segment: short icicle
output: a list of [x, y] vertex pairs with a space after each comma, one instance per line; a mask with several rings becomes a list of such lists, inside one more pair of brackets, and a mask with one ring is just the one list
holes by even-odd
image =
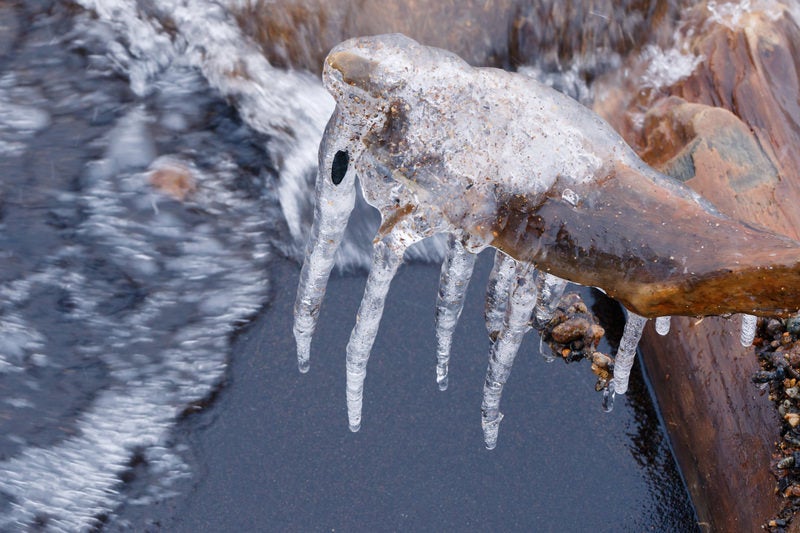
[[355, 203], [355, 173], [349, 163], [350, 155], [346, 146], [340, 146], [333, 132], [340, 128], [342, 121], [339, 114], [335, 112], [328, 124], [319, 155], [319, 168], [316, 186], [315, 216], [307, 245], [294, 308], [294, 336], [296, 341], [299, 371], [305, 374], [310, 368], [310, 347], [329, 276], [334, 264], [334, 258]]
[[437, 355], [436, 378], [439, 389], [443, 391], [447, 389], [449, 381], [448, 370], [453, 334], [457, 324], [463, 308], [465, 295], [474, 269], [476, 255], [466, 250], [460, 240], [454, 235], [450, 234], [448, 242], [448, 252], [442, 265], [440, 281], [436, 307], [435, 324], [437, 343]]
[[615, 359], [613, 377], [611, 382], [605, 392], [603, 404], [606, 411], [612, 411], [614, 398], [616, 394], [624, 394], [627, 392], [630, 373], [634, 362], [638, 344], [642, 334], [647, 318], [638, 315], [628, 310], [628, 315], [623, 334]]
[[[539, 272], [536, 279], [537, 289], [537, 298], [532, 319], [536, 328], [542, 330], [549, 322], [553, 316], [560, 300], [569, 282], [566, 280], [545, 272]], [[557, 358], [550, 347], [544, 344], [542, 336], [539, 336], [539, 352], [543, 358], [547, 363], [552, 363]]]
[[532, 264], [518, 263], [514, 261], [516, 268], [512, 281], [514, 286], [509, 295], [504, 322], [496, 342], [492, 345], [484, 388], [482, 408], [482, 424], [486, 449], [496, 448], [500, 423], [503, 417], [499, 409], [503, 387], [507, 380], [524, 335], [531, 328], [530, 319], [536, 299], [535, 269]]
[[500, 250], [496, 250], [492, 269], [488, 280], [484, 315], [486, 326], [490, 339], [494, 342], [503, 326], [503, 322], [509, 297], [509, 293], [516, 270], [516, 261]]
[[752, 315], [744, 314], [742, 316], [740, 339], [740, 344], [745, 347], [751, 346], [755, 337], [758, 317]]
[[664, 336], [668, 334], [670, 330], [671, 318], [670, 316], [664, 316], [655, 318], [655, 330], [659, 335]]
[[545, 272], [540, 272], [537, 278], [537, 300], [534, 312], [537, 327], [542, 327], [548, 323], [552, 317], [559, 302], [569, 282], [566, 280]]

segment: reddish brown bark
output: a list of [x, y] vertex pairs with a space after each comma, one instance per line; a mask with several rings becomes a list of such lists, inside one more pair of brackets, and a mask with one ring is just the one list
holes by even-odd
[[[629, 85], [630, 96], [618, 95], [603, 102], [598, 110], [612, 122], [649, 162], [680, 178], [730, 216], [763, 226], [796, 239], [800, 236], [800, 179], [800, 114], [798, 85], [800, 29], [786, 13], [777, 18], [758, 13], [748, 15], [737, 25], [708, 24], [700, 15], [693, 23], [696, 37], [685, 39], [692, 51], [706, 58], [690, 77], [663, 91], [672, 98], [656, 98], [652, 91], [639, 91]], [[769, 470], [780, 428], [778, 416], [766, 395], [760, 395], [749, 377], [759, 368], [752, 348], [742, 348], [738, 341], [738, 317], [731, 318], [673, 319], [670, 335], [661, 338], [649, 327], [642, 342], [643, 358], [681, 469], [686, 480], [702, 525], [712, 531], [756, 531], [782, 507], [782, 499], [776, 495], [775, 480]], [[643, 108], [650, 109], [640, 130], [632, 116]]]

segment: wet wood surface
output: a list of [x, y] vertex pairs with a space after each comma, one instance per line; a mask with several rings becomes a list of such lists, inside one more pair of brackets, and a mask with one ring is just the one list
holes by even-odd
[[[633, 98], [602, 103], [597, 108], [640, 152], [647, 161], [680, 178], [730, 216], [762, 226], [797, 239], [799, 226], [800, 112], [798, 108], [798, 28], [788, 15], [747, 14], [734, 25], [717, 24], [698, 36], [685, 38], [692, 52], [705, 58], [690, 76], [657, 95], [641, 90]], [[682, 471], [696, 507], [701, 526], [707, 531], [756, 531], [783, 506], [769, 467], [782, 424], [766, 394], [760, 394], [750, 378], [759, 369], [753, 348], [743, 348], [738, 341], [739, 317], [726, 318], [673, 318], [670, 334], [661, 338], [649, 325], [641, 345], [643, 360]], [[640, 129], [634, 114], [648, 108]], [[705, 22], [697, 21], [697, 28], [708, 28]], [[796, 519], [791, 530], [800, 530]]]

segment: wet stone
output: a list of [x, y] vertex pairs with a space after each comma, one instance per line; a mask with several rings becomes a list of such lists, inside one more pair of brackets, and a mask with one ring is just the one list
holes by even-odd
[[553, 328], [551, 334], [553, 341], [562, 344], [567, 344], [584, 336], [588, 330], [590, 326], [589, 322], [585, 319], [581, 318], [570, 318]]
[[800, 337], [794, 326], [797, 317], [791, 317], [786, 320], [772, 319], [760, 320], [754, 345], [761, 369], [751, 377], [752, 381], [768, 389], [770, 399], [773, 403], [781, 422], [780, 434], [781, 438], [776, 444], [772, 471], [776, 478], [776, 491], [783, 496], [783, 507], [779, 513], [764, 525], [765, 529], [772, 532], [784, 531], [795, 519], [796, 513], [800, 506]]

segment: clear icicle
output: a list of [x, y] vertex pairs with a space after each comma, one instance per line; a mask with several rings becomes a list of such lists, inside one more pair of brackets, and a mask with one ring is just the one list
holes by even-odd
[[496, 339], [503, 325], [510, 289], [516, 272], [516, 261], [501, 251], [496, 250], [492, 269], [488, 281], [484, 316], [487, 330], [492, 341]]
[[437, 355], [436, 378], [440, 390], [445, 391], [448, 386], [448, 368], [453, 334], [457, 324], [463, 308], [466, 291], [474, 269], [476, 255], [466, 250], [460, 240], [451, 234], [448, 243], [448, 252], [442, 266], [436, 309], [435, 322], [437, 341]]
[[655, 330], [659, 335], [664, 336], [668, 334], [670, 330], [671, 316], [663, 316], [655, 318]]
[[329, 276], [334, 263], [334, 258], [355, 203], [355, 173], [349, 164], [348, 150], [343, 146], [337, 146], [329, 132], [341, 127], [341, 116], [336, 112], [329, 121], [323, 143], [320, 147], [319, 168], [316, 186], [315, 216], [307, 245], [305, 258], [301, 273], [294, 310], [294, 336], [297, 344], [298, 368], [303, 374], [309, 370], [310, 347]]
[[609, 393], [613, 403], [613, 395], [620, 394], [624, 394], [627, 392], [630, 373], [633, 365], [639, 341], [642, 335], [643, 329], [647, 319], [634, 313], [629, 311], [623, 334], [615, 359], [614, 369], [612, 382], [609, 385]]
[[347, 346], [346, 367], [346, 393], [349, 427], [351, 431], [356, 432], [360, 429], [361, 424], [364, 381], [366, 376], [366, 369], [371, 349], [377, 334], [390, 284], [402, 262], [403, 254], [408, 244], [401, 239], [392, 239], [391, 235], [375, 242], [371, 266], [364, 294], [357, 314], [356, 321]]
[[556, 308], [569, 282], [568, 281], [548, 273], [540, 272], [537, 279], [538, 295], [534, 313], [537, 327], [542, 327], [552, 318]]
[[[536, 278], [537, 290], [537, 300], [534, 308], [533, 319], [534, 325], [539, 329], [543, 328], [550, 320], [553, 316], [556, 308], [569, 282], [565, 280], [548, 273], [540, 272]], [[556, 355], [549, 346], [545, 345], [541, 336], [539, 337], [539, 351], [545, 362], [550, 363], [556, 360]]]
[[507, 380], [524, 335], [531, 328], [530, 319], [536, 299], [535, 269], [531, 264], [516, 263], [513, 287], [510, 292], [504, 322], [496, 342], [492, 345], [484, 388], [482, 408], [482, 425], [486, 449], [492, 449], [496, 447], [500, 423], [503, 417], [499, 409], [503, 387]]
[[740, 339], [742, 346], [747, 347], [751, 345], [755, 337], [757, 324], [757, 317], [752, 315], [744, 314], [743, 313], [741, 326]]

